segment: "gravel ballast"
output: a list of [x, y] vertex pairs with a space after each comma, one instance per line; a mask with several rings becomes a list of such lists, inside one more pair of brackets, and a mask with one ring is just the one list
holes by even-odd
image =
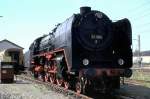
[[20, 84], [0, 84], [0, 99], [67, 99], [69, 98], [59, 93], [57, 93], [53, 91], [50, 90], [44, 86], [43, 86], [39, 84], [27, 83], [22, 84], [18, 83]]

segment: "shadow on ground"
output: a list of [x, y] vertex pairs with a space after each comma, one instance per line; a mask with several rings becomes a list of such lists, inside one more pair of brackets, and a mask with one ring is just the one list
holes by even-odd
[[150, 99], [150, 88], [139, 85], [127, 84], [123, 85], [122, 85], [119, 91], [120, 94], [127, 96], [135, 97], [135, 99]]

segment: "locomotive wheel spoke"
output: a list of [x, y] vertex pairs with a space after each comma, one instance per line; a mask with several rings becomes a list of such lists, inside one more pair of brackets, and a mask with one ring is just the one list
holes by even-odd
[[45, 76], [45, 82], [48, 82], [48, 76]]
[[57, 80], [57, 85], [60, 86], [62, 86], [62, 79], [57, 79], [56, 82]]
[[81, 92], [81, 87], [82, 87], [80, 82], [77, 82], [76, 85], [76, 90], [77, 94], [80, 94]]
[[69, 87], [69, 83], [68, 82], [64, 82], [64, 87], [66, 91]]
[[51, 76], [50, 79], [50, 83], [54, 84], [54, 80]]

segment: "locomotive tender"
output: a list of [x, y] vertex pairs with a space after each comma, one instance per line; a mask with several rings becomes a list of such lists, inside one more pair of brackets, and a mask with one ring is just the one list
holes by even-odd
[[30, 51], [31, 69], [35, 77], [44, 80], [42, 81], [47, 81], [63, 86], [68, 89], [72, 89], [80, 93], [87, 93], [92, 90], [94, 91], [103, 92], [109, 91], [120, 87], [120, 77], [129, 77], [133, 74], [130, 68], [132, 67], [132, 34], [131, 25], [128, 19], [124, 19], [114, 22], [108, 18], [105, 14], [99, 11], [93, 10], [89, 7], [80, 7], [80, 14], [75, 14], [62, 23], [57, 25], [55, 29], [49, 34], [38, 38], [32, 43], [30, 47]]

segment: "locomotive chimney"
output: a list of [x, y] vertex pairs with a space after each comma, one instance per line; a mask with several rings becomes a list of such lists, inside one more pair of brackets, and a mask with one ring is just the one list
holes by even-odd
[[91, 7], [83, 6], [85, 7], [80, 7], [80, 14], [83, 15], [91, 11]]

